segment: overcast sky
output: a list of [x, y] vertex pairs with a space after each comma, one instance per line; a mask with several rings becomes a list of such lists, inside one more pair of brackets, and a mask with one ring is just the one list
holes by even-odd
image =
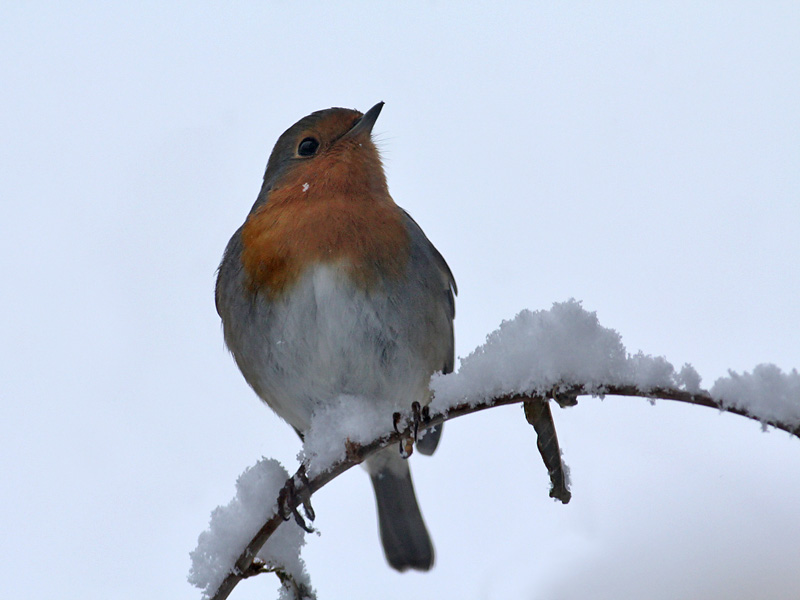
[[[458, 282], [456, 354], [464, 357], [506, 318], [574, 297], [621, 335], [627, 348], [693, 364], [709, 387], [717, 377], [770, 361], [787, 370], [800, 366], [800, 9], [796, 2], [528, 3], [513, 5], [426, 2], [402, 8], [376, 3], [128, 4], [4, 2], [0, 11], [0, 266], [2, 277], [0, 336], [1, 587], [8, 598], [200, 598], [186, 581], [190, 554], [214, 507], [231, 499], [237, 475], [262, 456], [274, 457], [294, 471], [299, 443], [293, 432], [256, 399], [225, 349], [212, 295], [215, 271], [225, 245], [256, 197], [269, 153], [279, 134], [305, 114], [333, 105], [366, 110], [380, 100], [387, 102], [376, 127], [394, 200], [410, 212], [449, 262]], [[412, 458], [417, 493], [436, 547], [437, 565], [430, 573], [397, 575], [383, 560], [368, 477], [355, 469], [314, 497], [320, 536], [311, 536], [303, 553], [320, 598], [607, 599], [800, 598], [800, 441], [744, 419], [697, 407], [608, 397], [554, 413], [573, 484], [573, 501], [566, 507], [549, 500], [547, 475], [519, 406], [491, 411], [449, 423], [435, 458]], [[276, 578], [263, 576], [240, 584], [232, 599], [275, 598]]]

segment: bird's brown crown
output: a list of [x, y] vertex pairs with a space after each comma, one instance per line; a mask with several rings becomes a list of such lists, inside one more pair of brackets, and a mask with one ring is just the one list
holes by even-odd
[[314, 113], [298, 122], [281, 136], [270, 158], [262, 194], [242, 229], [242, 261], [252, 292], [263, 291], [275, 296], [287, 290], [308, 267], [320, 263], [341, 266], [361, 289], [370, 289], [382, 278], [396, 278], [403, 274], [408, 263], [409, 241], [403, 212], [394, 202], [389, 194], [379, 153], [371, 138], [372, 122], [365, 126], [360, 112], [337, 108]]

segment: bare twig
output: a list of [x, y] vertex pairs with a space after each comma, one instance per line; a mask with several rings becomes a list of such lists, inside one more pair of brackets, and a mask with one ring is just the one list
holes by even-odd
[[[303, 478], [304, 467], [292, 478], [295, 492], [286, 502], [285, 510], [294, 510], [319, 489], [352, 467], [360, 463], [377, 451], [412, 436], [413, 431], [409, 429], [398, 431], [393, 430], [368, 444], [360, 445], [348, 441], [346, 458], [336, 463], [327, 471], [310, 479]], [[602, 391], [602, 395], [623, 396], [670, 400], [713, 408], [746, 417], [787, 432], [800, 438], [800, 427], [778, 422], [764, 422], [740, 409], [725, 405], [714, 399], [705, 391], [693, 393], [673, 388], [659, 388], [643, 391], [631, 385], [625, 386], [607, 386]], [[426, 427], [435, 426], [445, 421], [490, 408], [524, 402], [532, 406], [534, 420], [538, 419], [542, 432], [537, 428], [540, 437], [539, 443], [547, 446], [549, 441], [540, 439], [543, 434], [548, 435], [547, 416], [543, 411], [542, 404], [549, 411], [549, 406], [541, 396], [510, 394], [477, 402], [456, 404], [445, 413], [436, 414], [431, 413], [426, 421]], [[225, 600], [238, 583], [244, 578], [263, 572], [254, 560], [260, 549], [285, 519], [277, 512], [266, 522], [243, 551], [236, 562], [233, 570], [223, 581], [210, 600]], [[556, 401], [563, 405], [573, 404], [576, 396], [599, 394], [589, 392], [581, 385], [559, 386]], [[563, 481], [563, 469], [560, 475], [556, 465], [554, 481], [550, 458], [544, 458], [554, 489]], [[559, 450], [553, 427], [552, 436], [555, 445], [551, 449]], [[560, 499], [564, 501], [563, 495], [555, 495]], [[565, 486], [563, 490], [569, 494]], [[560, 451], [558, 460], [560, 465]]]
[[551, 481], [550, 497], [555, 498], [566, 504], [572, 498], [569, 490], [566, 472], [561, 456], [561, 452], [553, 419], [548, 399], [544, 398], [536, 398], [531, 400], [524, 400], [523, 405], [526, 418], [534, 428], [537, 434], [537, 446]]

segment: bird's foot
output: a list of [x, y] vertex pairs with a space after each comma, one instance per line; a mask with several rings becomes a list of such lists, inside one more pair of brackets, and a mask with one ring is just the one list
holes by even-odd
[[[315, 518], [315, 512], [310, 502], [311, 494], [309, 487], [309, 481], [305, 472], [305, 467], [301, 466], [297, 473], [291, 478], [279, 492], [278, 501], [278, 512], [286, 522], [293, 517], [295, 521], [304, 531], [311, 533], [315, 531], [311, 525]], [[303, 507], [304, 516], [300, 514], [299, 506]]]
[[430, 414], [428, 406], [423, 406], [417, 401], [413, 401], [411, 408], [411, 421], [409, 425], [401, 430], [401, 423], [404, 427], [403, 416], [400, 412], [393, 413], [393, 424], [394, 430], [402, 436], [400, 442], [400, 453], [403, 458], [408, 458], [413, 452], [414, 444], [418, 441], [420, 430], [424, 430], [426, 425], [430, 422]]

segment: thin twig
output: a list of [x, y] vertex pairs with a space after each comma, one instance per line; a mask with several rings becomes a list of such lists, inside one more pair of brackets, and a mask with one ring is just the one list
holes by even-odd
[[571, 498], [567, 478], [567, 471], [562, 460], [557, 434], [548, 398], [542, 397], [531, 400], [524, 400], [523, 405], [526, 419], [535, 429], [537, 436], [537, 447], [548, 472], [551, 482], [550, 497], [558, 499], [565, 504], [569, 502]]

